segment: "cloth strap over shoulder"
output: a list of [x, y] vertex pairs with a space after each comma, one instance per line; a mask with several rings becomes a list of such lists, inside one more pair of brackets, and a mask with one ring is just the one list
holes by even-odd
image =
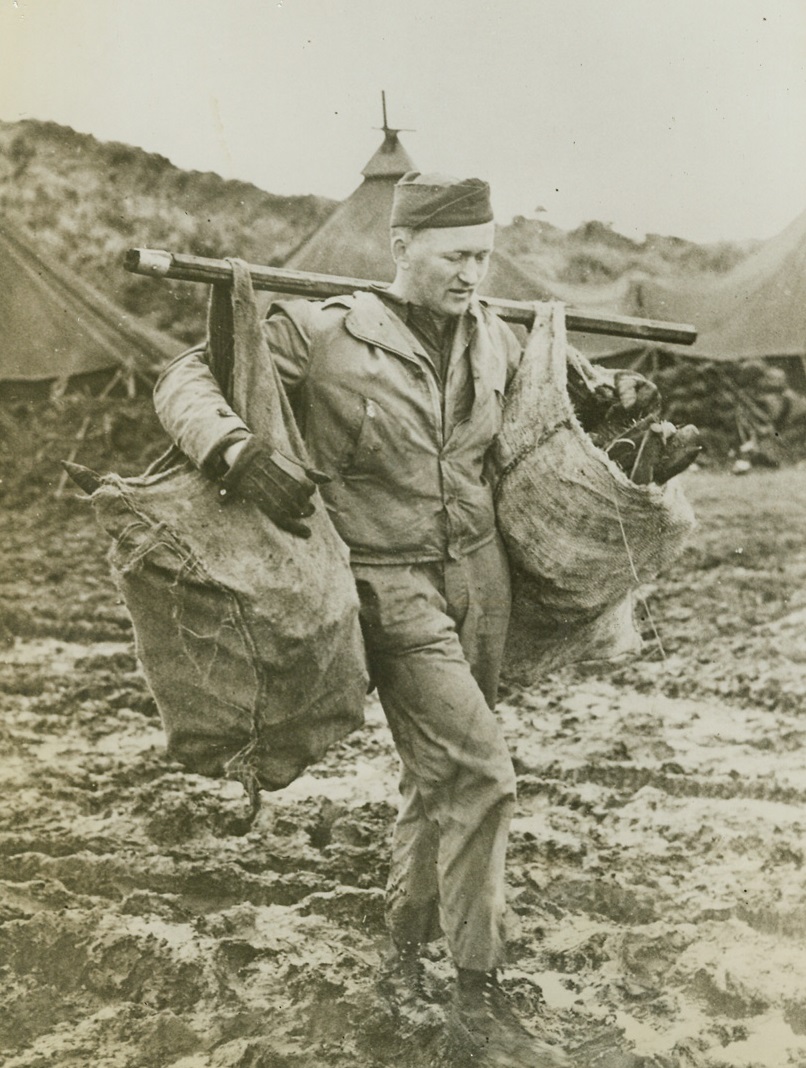
[[306, 466], [309, 462], [304, 444], [297, 427], [278, 372], [265, 339], [247, 264], [242, 259], [227, 259], [233, 270], [232, 283], [213, 285], [208, 311], [208, 359], [209, 365], [227, 401], [257, 437]]

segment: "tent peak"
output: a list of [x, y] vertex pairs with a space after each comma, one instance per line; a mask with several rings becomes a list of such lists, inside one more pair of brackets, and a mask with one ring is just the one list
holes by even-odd
[[365, 179], [384, 178], [382, 179], [400, 178], [409, 171], [415, 169], [415, 165], [399, 141], [398, 134], [402, 132], [412, 132], [401, 128], [394, 128], [388, 125], [385, 92], [382, 92], [382, 102], [383, 124], [380, 128], [385, 136], [381, 145], [361, 172]]

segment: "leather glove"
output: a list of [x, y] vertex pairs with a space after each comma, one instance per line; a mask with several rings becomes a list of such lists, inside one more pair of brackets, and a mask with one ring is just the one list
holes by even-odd
[[639, 418], [652, 413], [659, 413], [661, 406], [661, 397], [658, 389], [653, 382], [637, 372], [629, 370], [620, 370], [615, 373], [614, 384], [617, 399], [620, 406], [634, 418]]
[[238, 499], [252, 502], [278, 526], [296, 535], [307, 538], [311, 533], [310, 527], [299, 521], [314, 514], [314, 505], [311, 499], [317, 487], [331, 481], [326, 475], [312, 468], [308, 468], [253, 437], [248, 439], [221, 482], [224, 493]]

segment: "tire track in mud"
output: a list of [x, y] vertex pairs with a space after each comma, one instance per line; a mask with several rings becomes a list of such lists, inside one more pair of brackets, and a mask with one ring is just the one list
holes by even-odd
[[608, 788], [615, 798], [621, 797], [628, 798], [647, 787], [655, 788], [670, 797], [732, 800], [743, 799], [777, 802], [790, 805], [806, 805], [806, 789], [799, 789], [772, 782], [745, 782], [730, 773], [723, 778], [687, 774], [680, 766], [674, 765], [668, 768], [637, 767], [633, 765], [615, 763], [607, 765], [590, 763], [582, 767], [563, 769], [557, 765], [548, 766], [519, 778], [519, 791], [521, 798], [543, 795], [556, 803], [569, 803], [574, 795], [564, 796], [573, 785], [593, 784]]

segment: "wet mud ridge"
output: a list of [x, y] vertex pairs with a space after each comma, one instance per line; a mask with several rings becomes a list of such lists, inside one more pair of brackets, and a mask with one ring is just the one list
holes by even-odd
[[[370, 698], [366, 727], [333, 750], [322, 764], [282, 792], [267, 795], [253, 824], [240, 786], [186, 774], [165, 758], [160, 722], [133, 655], [127, 617], [105, 572], [105, 541], [78, 504], [66, 503], [2, 515], [0, 691], [3, 789], [0, 801], [0, 1062], [12, 1068], [97, 1065], [106, 1068], [410, 1068], [453, 1064], [442, 1038], [452, 970], [439, 942], [426, 962], [431, 1009], [395, 1017], [373, 987], [383, 940], [383, 890], [396, 797], [396, 759], [381, 712]], [[506, 693], [500, 707], [520, 779], [509, 864], [510, 961], [503, 982], [526, 1022], [580, 1065], [769, 1068], [806, 1065], [806, 629], [805, 472], [796, 469], [749, 481], [693, 472], [685, 485], [700, 515], [700, 528], [686, 557], [645, 594], [653, 618], [644, 620], [650, 654], [633, 665], [565, 673]], [[654, 629], [661, 635], [666, 660], [658, 657]]]

